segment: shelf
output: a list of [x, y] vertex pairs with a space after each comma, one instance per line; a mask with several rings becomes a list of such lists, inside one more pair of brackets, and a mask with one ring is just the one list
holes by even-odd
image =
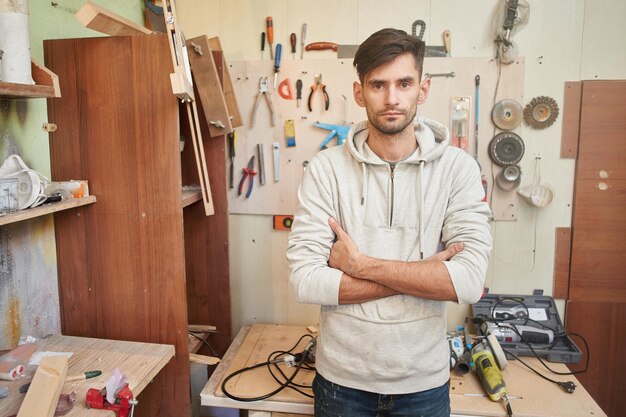
[[31, 59], [31, 69], [32, 77], [35, 83], [34, 85], [5, 82], [0, 82], [0, 96], [4, 97], [23, 98], [52, 98], [61, 96], [58, 78], [57, 75]]
[[187, 190], [183, 189], [182, 194], [182, 206], [183, 208], [188, 206], [198, 201], [202, 201], [202, 194], [201, 190]]
[[71, 199], [56, 203], [47, 204], [35, 208], [19, 210], [20, 211], [0, 215], [0, 226], [17, 222], [45, 215], [60, 211], [69, 209], [94, 203], [96, 202], [96, 196], [91, 195], [86, 197]]

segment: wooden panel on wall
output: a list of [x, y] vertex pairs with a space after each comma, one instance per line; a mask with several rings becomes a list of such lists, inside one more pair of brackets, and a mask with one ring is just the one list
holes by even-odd
[[567, 227], [558, 227], [555, 231], [555, 245], [554, 278], [553, 294], [551, 295], [555, 298], [564, 299], [568, 298], [569, 277], [570, 269], [571, 243], [571, 228]]
[[73, 95], [66, 90], [62, 98], [49, 101], [49, 119], [60, 127], [50, 142], [53, 178], [89, 179], [90, 191], [98, 197], [98, 203], [79, 211], [60, 214], [56, 217], [57, 248], [63, 334], [176, 345], [176, 355], [141, 395], [141, 400], [135, 415], [172, 417], [187, 414], [190, 407], [186, 299], [178, 137], [178, 104], [171, 91], [169, 75], [172, 71], [167, 35], [138, 36], [46, 41], [46, 64], [67, 84], [75, 84]]
[[626, 302], [626, 281], [623, 276], [625, 266], [622, 245], [623, 237], [626, 233], [625, 215], [626, 211], [626, 168], [624, 164], [624, 157], [626, 146], [626, 107], [622, 99], [626, 94], [626, 82], [606, 81], [592, 81], [583, 83], [580, 129], [579, 150], [576, 173], [573, 225], [572, 256], [569, 296], [571, 300], [586, 301]]
[[[623, 359], [624, 346], [626, 345], [626, 303], [610, 303], [577, 301], [567, 303], [566, 326], [568, 333], [576, 333], [582, 335], [586, 340], [589, 346], [590, 362], [587, 372], [575, 375], [602, 409], [610, 416], [626, 416], [626, 397], [624, 393], [624, 386], [623, 377], [626, 373], [626, 363]], [[587, 353], [583, 344], [579, 338], [572, 335], [572, 339], [584, 353], [582, 361], [578, 364], [568, 366], [573, 371], [578, 371], [584, 369]]]
[[576, 158], [578, 151], [578, 139], [580, 120], [580, 112], [582, 88], [582, 82], [566, 82], [564, 86], [563, 120], [562, 124], [561, 145], [561, 158]]

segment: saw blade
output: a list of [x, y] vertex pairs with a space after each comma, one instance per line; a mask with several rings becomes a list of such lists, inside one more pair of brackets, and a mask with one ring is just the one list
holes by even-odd
[[516, 128], [520, 125], [523, 118], [523, 110], [521, 104], [515, 100], [511, 99], [503, 99], [497, 103], [492, 110], [491, 116], [493, 122], [499, 129], [508, 131]]
[[558, 116], [559, 112], [559, 108], [557, 103], [553, 98], [545, 96], [539, 96], [532, 99], [526, 106], [523, 113], [526, 124], [536, 129], [543, 129], [552, 125]]
[[524, 143], [520, 136], [512, 132], [501, 132], [492, 139], [489, 145], [489, 155], [493, 162], [500, 166], [506, 166], [518, 164], [524, 155], [525, 147]]

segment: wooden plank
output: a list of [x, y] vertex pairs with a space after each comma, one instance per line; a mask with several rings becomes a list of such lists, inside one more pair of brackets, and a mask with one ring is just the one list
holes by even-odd
[[42, 358], [20, 408], [17, 417], [30, 417], [34, 416], [43, 417], [51, 417], [54, 415], [61, 391], [67, 374], [68, 366], [68, 358], [63, 356], [57, 356], [55, 357], [46, 357]]
[[60, 97], [61, 95], [60, 86], [58, 76], [44, 66], [39, 64], [35, 60], [31, 59], [31, 74], [34, 81], [36, 85], [49, 86], [53, 88], [54, 94], [52, 97]]
[[108, 10], [89, 1], [87, 1], [75, 14], [76, 19], [84, 26], [90, 29], [113, 36], [124, 36], [135, 35], [152, 34], [152, 31]]
[[[189, 59], [194, 80], [194, 86], [197, 90], [196, 99], [202, 102], [202, 114], [207, 123], [211, 137], [221, 136], [232, 131], [230, 120], [226, 103], [220, 82], [220, 78], [216, 67], [207, 36], [203, 35], [190, 39], [186, 42], [189, 53]], [[220, 54], [220, 63], [222, 58]]]
[[202, 201], [202, 193], [200, 190], [196, 191], [188, 190], [183, 190], [182, 195], [182, 206], [183, 208], [188, 206], [198, 201]]
[[49, 214], [82, 206], [95, 203], [97, 201], [96, 196], [91, 195], [86, 197], [71, 199], [55, 203], [46, 204], [38, 207], [20, 210], [16, 212], [8, 213], [0, 215], [0, 226], [25, 220]]
[[220, 362], [220, 358], [213, 357], [205, 355], [202, 355], [194, 353], [190, 353], [190, 361], [197, 363], [211, 366], [214, 365], [218, 364]]
[[578, 139], [580, 123], [581, 96], [582, 92], [582, 81], [575, 82], [565, 82], [564, 89], [563, 116], [561, 139], [561, 158], [576, 158], [578, 151]]
[[[243, 123], [237, 100], [235, 94], [229, 67], [226, 63], [223, 57], [221, 62], [216, 64], [223, 69], [219, 71], [223, 76], [223, 88], [224, 96], [227, 106], [232, 128], [237, 128], [243, 126]], [[219, 51], [223, 53], [223, 49], [220, 42], [219, 37], [214, 37], [209, 39], [209, 44], [213, 51]]]
[[552, 296], [555, 298], [568, 299], [569, 276], [570, 268], [571, 244], [571, 228], [567, 227], [558, 227], [555, 231], [555, 247], [554, 276], [553, 292]]

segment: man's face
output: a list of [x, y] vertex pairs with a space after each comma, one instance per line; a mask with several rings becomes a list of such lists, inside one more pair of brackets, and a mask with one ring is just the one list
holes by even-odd
[[396, 135], [406, 129], [412, 129], [412, 123], [417, 111], [417, 106], [426, 100], [430, 85], [430, 80], [426, 79], [420, 83], [420, 74], [416, 67], [415, 60], [412, 54], [406, 53], [397, 57], [392, 61], [376, 68], [364, 77], [363, 84], [355, 82], [353, 86], [354, 96], [358, 105], [365, 108], [369, 122], [374, 128], [387, 135]]

